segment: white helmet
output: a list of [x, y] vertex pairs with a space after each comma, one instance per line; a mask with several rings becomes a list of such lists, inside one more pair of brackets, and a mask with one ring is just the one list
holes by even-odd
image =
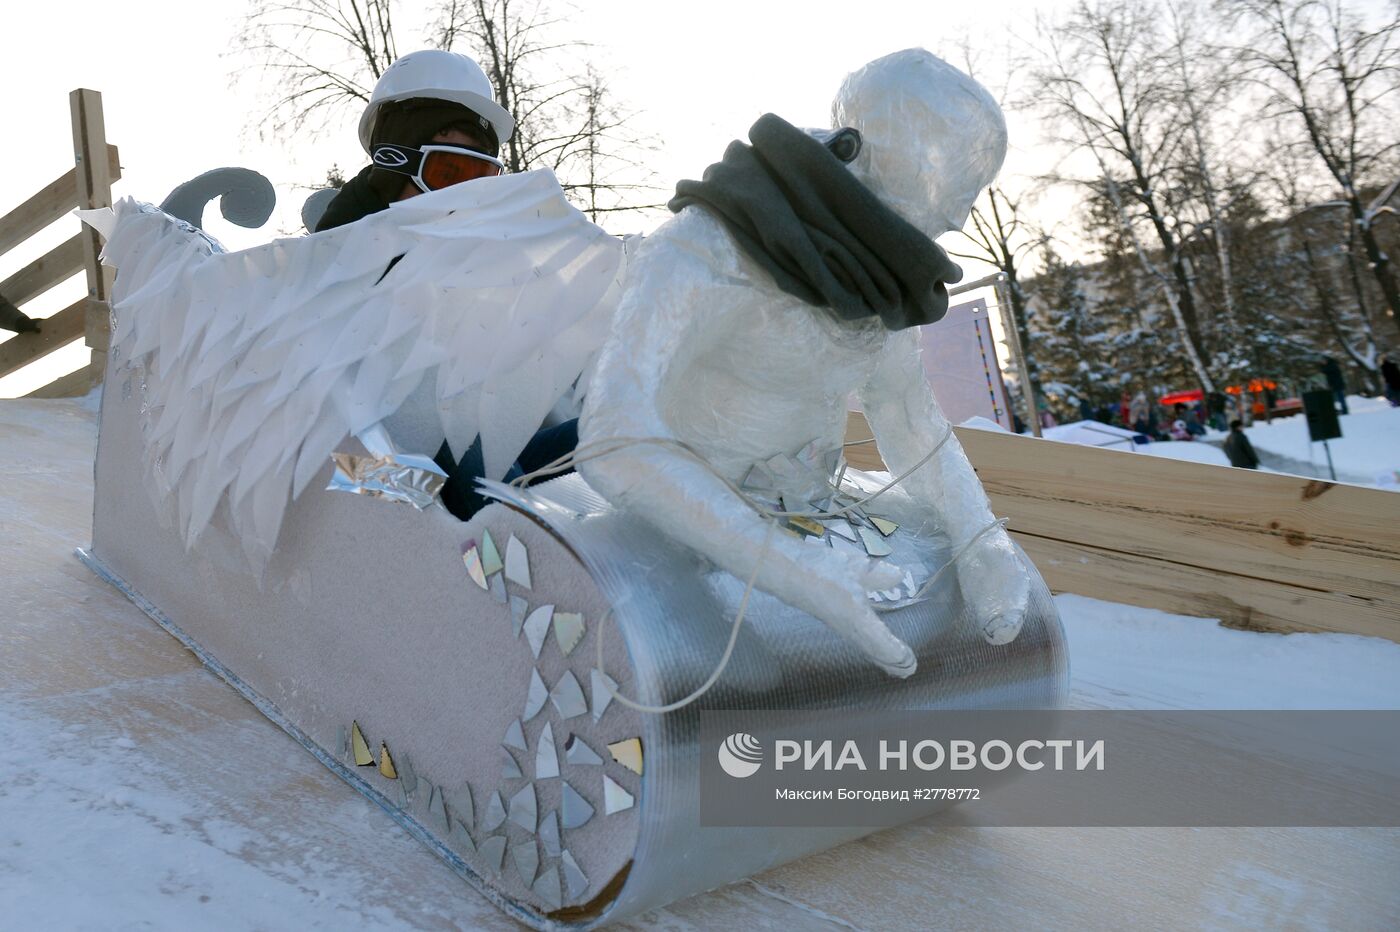
[[386, 103], [414, 98], [428, 98], [458, 103], [477, 113], [491, 124], [499, 143], [505, 143], [512, 134], [515, 122], [512, 116], [494, 101], [492, 87], [482, 68], [470, 57], [451, 51], [428, 49], [401, 56], [386, 69], [376, 84], [367, 107], [359, 123], [359, 138], [365, 150], [369, 151], [374, 129], [380, 111]]

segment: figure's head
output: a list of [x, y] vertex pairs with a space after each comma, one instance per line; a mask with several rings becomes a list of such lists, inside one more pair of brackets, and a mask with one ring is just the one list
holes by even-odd
[[923, 49], [906, 49], [871, 62], [845, 78], [833, 104], [833, 126], [852, 126], [862, 133], [865, 143], [850, 170], [891, 208], [931, 238], [963, 226], [979, 193], [994, 179], [1005, 157], [1008, 136], [1001, 110], [987, 90], [970, 77]]

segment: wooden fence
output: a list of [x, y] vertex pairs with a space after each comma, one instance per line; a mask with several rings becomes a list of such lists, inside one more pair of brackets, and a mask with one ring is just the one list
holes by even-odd
[[[39, 333], [21, 333], [0, 344], [0, 378], [25, 367], [80, 337], [92, 351], [89, 364], [30, 393], [37, 398], [84, 394], [103, 375], [110, 336], [110, 321], [107, 301], [112, 273], [97, 262], [102, 244], [97, 232], [74, 221], [75, 235], [0, 282], [0, 294], [18, 307], [78, 274], [86, 275], [87, 294], [75, 303], [39, 321]], [[0, 256], [78, 208], [93, 208], [111, 205], [111, 186], [121, 176], [117, 148], [106, 143], [100, 92], [80, 88], [69, 94], [75, 166], [0, 218]]]
[[[1337, 632], [1383, 637], [1400, 643], [1400, 493], [1042, 440], [990, 431], [956, 428], [956, 433], [987, 490], [996, 515], [1009, 517], [1012, 530], [1052, 589], [1195, 616], [1218, 618], [1227, 626], [1279, 632]], [[847, 457], [857, 468], [884, 468], [874, 444], [847, 448]], [[871, 432], [860, 414], [851, 414], [847, 439], [867, 439]]]

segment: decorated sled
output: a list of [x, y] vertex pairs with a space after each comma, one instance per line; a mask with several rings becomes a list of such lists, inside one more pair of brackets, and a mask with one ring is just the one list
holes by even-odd
[[[525, 487], [484, 483], [496, 501], [463, 523], [432, 498], [441, 478], [428, 458], [444, 436], [457, 454], [478, 437], [488, 475], [500, 475], [560, 394], [579, 381], [606, 332], [626, 265], [625, 248], [571, 210], [549, 173], [529, 173], [435, 191], [337, 230], [226, 255], [193, 226], [134, 202], [86, 218], [109, 236], [106, 260], [118, 267], [113, 348], [102, 399], [92, 546], [79, 555], [348, 784], [385, 809], [465, 880], [515, 918], [536, 928], [597, 927], [867, 834], [868, 828], [711, 827], [700, 824], [700, 766], [721, 750], [699, 742], [705, 710], [744, 711], [759, 732], [776, 712], [838, 710], [876, 722], [888, 710], [1053, 708], [1062, 704], [1068, 679], [1062, 631], [1048, 590], [1025, 556], [1005, 545], [1015, 583], [1029, 585], [1017, 630], [986, 627], [986, 601], [964, 598], [969, 579], [995, 595], [998, 575], [945, 572], [996, 523], [955, 542], [941, 517], [907, 491], [845, 467], [838, 440], [774, 452], [731, 488], [768, 518], [786, 553], [822, 552], [823, 565], [865, 566], [892, 586], [867, 594], [872, 607], [913, 659], [893, 676], [820, 620], [728, 572], [635, 509], [619, 509], [575, 473]], [[681, 235], [721, 235], [694, 222]], [[347, 832], [345, 845], [373, 844]]]

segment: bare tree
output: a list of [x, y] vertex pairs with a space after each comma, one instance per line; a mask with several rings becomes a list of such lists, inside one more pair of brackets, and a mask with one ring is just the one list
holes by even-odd
[[993, 185], [984, 192], [972, 210], [969, 219], [970, 226], [963, 229], [961, 234], [975, 249], [969, 253], [948, 250], [954, 255], [984, 261], [994, 266], [1005, 276], [1010, 307], [1020, 345], [1026, 358], [1026, 366], [1030, 382], [1030, 411], [1037, 411], [1042, 395], [1036, 359], [1031, 351], [1032, 347], [1023, 261], [1044, 237], [1037, 237], [1028, 225], [1023, 208], [1024, 197], [1010, 195], [1001, 186]]
[[284, 136], [308, 130], [312, 132], [338, 118], [346, 108], [366, 105], [374, 83], [398, 56], [393, 17], [394, 0], [254, 0], [237, 40], [270, 74], [271, 100], [264, 117], [272, 136]]
[[[606, 80], [586, 60], [587, 45], [559, 36], [565, 23], [546, 0], [440, 0], [431, 9], [424, 42], [435, 48], [468, 50], [485, 70], [498, 102], [516, 118], [516, 131], [504, 145], [500, 156], [512, 173], [547, 167], [557, 174], [565, 191], [597, 220], [601, 214], [654, 207], [655, 190], [639, 157], [653, 145], [630, 130], [631, 115], [614, 100]], [[313, 118], [330, 118], [338, 109], [367, 104], [373, 84], [399, 53], [394, 16], [396, 0], [256, 0], [240, 39], [271, 71], [278, 89], [269, 107], [268, 126], [276, 136], [315, 126]]]
[[1188, 257], [1170, 189], [1171, 173], [1179, 158], [1186, 126], [1179, 94], [1157, 30], [1158, 8], [1125, 0], [1082, 1], [1059, 23], [1043, 23], [1041, 33], [1045, 46], [1035, 80], [1047, 116], [1063, 130], [1062, 141], [1092, 157], [1100, 176], [1090, 181], [1107, 195], [1145, 273], [1157, 282], [1170, 311], [1183, 350], [1203, 391], [1215, 391]]
[[[1267, 90], [1271, 116], [1292, 120], [1303, 131], [1300, 144], [1312, 153], [1339, 197], [1334, 204], [1346, 213], [1351, 230], [1347, 241], [1356, 240], [1383, 297], [1392, 331], [1400, 335], [1400, 289], [1393, 264], [1377, 237], [1376, 220], [1395, 210], [1389, 205], [1400, 179], [1396, 156], [1400, 148], [1394, 92], [1400, 89], [1400, 17], [1392, 15], [1374, 25], [1338, 0], [1230, 0], [1229, 5], [1241, 22], [1256, 27], [1250, 41], [1237, 49]], [[1371, 199], [1363, 195], [1369, 182], [1379, 192]]]

